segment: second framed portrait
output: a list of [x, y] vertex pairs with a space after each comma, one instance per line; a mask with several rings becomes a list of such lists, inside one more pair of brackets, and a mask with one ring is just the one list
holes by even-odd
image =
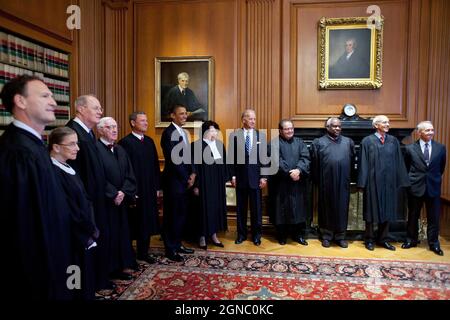
[[213, 97], [214, 61], [212, 57], [156, 57], [155, 62], [155, 122], [156, 127], [167, 127], [172, 120], [170, 116], [171, 110], [174, 105], [181, 105], [185, 106], [188, 113], [188, 118], [185, 127], [194, 127], [196, 123], [202, 122], [212, 118], [213, 114]]
[[368, 23], [368, 18], [364, 17], [351, 17], [349, 18], [321, 18], [319, 22], [318, 47], [318, 71], [319, 89], [377, 89], [381, 87], [382, 83], [382, 40], [383, 20], [381, 16], [376, 26]]

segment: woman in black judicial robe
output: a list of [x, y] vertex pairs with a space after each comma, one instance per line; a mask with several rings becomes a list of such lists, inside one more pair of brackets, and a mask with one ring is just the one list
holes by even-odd
[[[124, 273], [124, 269], [137, 267], [130, 238], [127, 209], [129, 205], [135, 201], [136, 189], [136, 181], [131, 163], [125, 150], [119, 145], [114, 145], [112, 149], [101, 140], [99, 142], [99, 155], [102, 160], [105, 172], [106, 182], [106, 193], [105, 191], [107, 213], [109, 211], [111, 222], [111, 232], [110, 236], [111, 254], [109, 262], [110, 263], [111, 277], [123, 279]], [[124, 193], [125, 197], [121, 204], [117, 206], [114, 201], [119, 191]]]
[[49, 137], [49, 149], [52, 161], [55, 167], [57, 176], [59, 177], [65, 197], [69, 206], [71, 220], [72, 250], [72, 254], [73, 264], [80, 267], [81, 275], [81, 287], [75, 296], [76, 298], [87, 299], [95, 299], [95, 281], [93, 259], [92, 253], [97, 245], [95, 240], [99, 237], [99, 232], [95, 224], [92, 205], [88, 199], [85, 189], [81, 180], [73, 168], [67, 164], [67, 160], [75, 160], [79, 149], [77, 135], [75, 131], [67, 127], [61, 127], [53, 130]]
[[202, 134], [203, 138], [192, 143], [192, 155], [196, 176], [193, 191], [193, 200], [198, 202], [198, 214], [196, 214], [197, 220], [195, 224], [188, 224], [192, 227], [198, 226], [197, 230], [199, 239], [200, 248], [207, 249], [206, 238], [211, 237], [212, 245], [223, 247], [223, 245], [217, 237], [217, 232], [227, 230], [226, 189], [225, 185], [230, 179], [226, 164], [226, 156], [225, 149], [221, 141], [216, 140], [219, 129], [218, 124], [213, 121], [206, 121], [202, 126]]

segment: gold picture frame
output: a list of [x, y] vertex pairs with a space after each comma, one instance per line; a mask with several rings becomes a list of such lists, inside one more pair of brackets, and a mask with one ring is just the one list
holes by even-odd
[[[170, 107], [175, 104], [181, 104], [185, 105], [188, 112], [188, 118], [184, 127], [191, 128], [200, 126], [202, 122], [212, 118], [213, 114], [214, 72], [214, 58], [209, 56], [207, 57], [155, 57], [155, 127], [166, 127], [171, 123], [170, 112]], [[178, 85], [178, 76], [183, 73], [187, 74], [189, 78], [188, 86], [183, 90]]]
[[368, 22], [368, 17], [327, 18], [323, 17], [319, 20], [318, 27], [318, 89], [379, 89], [382, 85], [382, 61], [383, 27], [384, 20], [381, 15], [376, 24]]

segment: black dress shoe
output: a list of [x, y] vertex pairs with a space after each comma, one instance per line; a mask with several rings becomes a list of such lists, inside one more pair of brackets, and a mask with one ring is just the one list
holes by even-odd
[[181, 246], [177, 249], [177, 253], [189, 254], [193, 254], [194, 252], [194, 250], [189, 248], [183, 247], [185, 246]]
[[337, 240], [336, 243], [339, 247], [344, 248], [348, 248], [348, 243], [347, 241], [342, 239], [343, 240]]
[[326, 248], [329, 248], [330, 246], [331, 245], [329, 240], [324, 239], [323, 241], [322, 239], [322, 246]]
[[241, 236], [243, 235], [238, 235], [238, 236], [235, 241], [235, 244], [240, 244], [247, 239], [245, 238], [247, 237]]
[[413, 247], [417, 247], [417, 243], [411, 242], [412, 241], [407, 241], [403, 243], [401, 247], [403, 249], [408, 249]]
[[379, 245], [389, 250], [394, 251], [396, 250], [396, 248], [388, 242], [382, 242], [384, 243], [379, 243]]
[[207, 250], [207, 245], [206, 244], [204, 245], [200, 245], [199, 243], [199, 248], [205, 250]]
[[373, 251], [374, 249], [374, 243], [372, 242], [366, 242], [365, 244], [365, 248], [368, 250]]
[[212, 241], [212, 244], [215, 246], [223, 248], [224, 247], [223, 243], [219, 242], [216, 242]]
[[150, 264], [153, 264], [157, 262], [156, 258], [155, 258], [150, 255], [146, 255], [148, 256], [141, 257], [137, 257], [138, 260], [144, 261]]
[[444, 253], [439, 246], [435, 246], [437, 247], [430, 247], [430, 250], [434, 252], [436, 254], [440, 256], [443, 256], [444, 254]]
[[308, 244], [308, 242], [302, 237], [298, 237], [296, 240], [298, 243], [304, 246], [307, 246]]
[[185, 259], [182, 256], [177, 253], [167, 253], [166, 252], [165, 257], [172, 261], [179, 262], [183, 261]]
[[258, 246], [261, 245], [261, 239], [259, 238], [255, 238], [253, 241], [254, 245]]
[[280, 245], [286, 245], [286, 239], [279, 239], [278, 241]]

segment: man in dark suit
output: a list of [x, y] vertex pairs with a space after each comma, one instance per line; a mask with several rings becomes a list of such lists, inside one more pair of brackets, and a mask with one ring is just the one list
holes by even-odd
[[442, 176], [444, 172], [446, 163], [446, 150], [445, 146], [432, 140], [434, 133], [434, 129], [433, 124], [429, 121], [422, 121], [417, 126], [417, 131], [420, 137], [415, 143], [406, 146], [405, 161], [408, 172], [411, 185], [408, 194], [408, 207], [409, 211], [407, 229], [407, 241], [403, 243], [402, 248], [407, 249], [418, 246], [418, 222], [423, 204], [425, 202], [427, 217], [427, 238], [430, 250], [438, 255], [442, 256], [443, 252], [440, 247], [439, 238], [439, 225], [440, 203]]
[[171, 111], [172, 123], [163, 131], [161, 139], [161, 145], [165, 159], [165, 164], [162, 177], [163, 193], [163, 236], [165, 248], [165, 253], [167, 258], [174, 261], [182, 261], [183, 257], [178, 254], [181, 253], [190, 254], [194, 251], [183, 246], [181, 240], [183, 228], [185, 224], [187, 213], [188, 190], [193, 186], [195, 179], [194, 169], [190, 157], [190, 144], [186, 133], [181, 127], [186, 123], [187, 113], [185, 106], [175, 105]]
[[181, 72], [177, 77], [178, 84], [170, 89], [164, 99], [163, 106], [163, 112], [162, 117], [163, 121], [165, 117], [170, 119], [171, 109], [174, 105], [182, 105], [186, 107], [188, 119], [190, 122], [195, 120], [199, 121], [206, 121], [208, 116], [205, 107], [200, 103], [192, 90], [188, 88], [189, 80], [189, 74], [185, 72]]
[[267, 185], [267, 178], [261, 174], [262, 165], [260, 160], [260, 151], [261, 145], [267, 145], [266, 138], [264, 134], [255, 129], [256, 123], [256, 116], [254, 110], [248, 109], [242, 113], [241, 119], [243, 124], [243, 128], [238, 130], [230, 136], [229, 155], [232, 157], [230, 169], [232, 174], [232, 185], [236, 188], [237, 208], [237, 236], [235, 243], [240, 245], [247, 237], [247, 213], [248, 203], [250, 203], [251, 226], [253, 241], [256, 246], [261, 245], [262, 225], [262, 194], [261, 190]]
[[345, 46], [345, 51], [342, 55], [337, 61], [330, 69], [329, 78], [370, 78], [370, 65], [368, 57], [367, 58], [362, 55], [361, 51], [357, 50], [357, 41], [353, 38], [351, 38], [346, 41]]
[[98, 99], [93, 94], [79, 96], [75, 101], [76, 117], [68, 122], [67, 126], [71, 128], [77, 133], [80, 151], [78, 153], [76, 160], [68, 162], [80, 176], [86, 190], [89, 199], [93, 204], [95, 221], [100, 233], [98, 244], [99, 245], [94, 255], [95, 265], [96, 290], [107, 289], [112, 289], [116, 286], [108, 280], [109, 268], [110, 244], [110, 217], [106, 209], [105, 196], [104, 198], [106, 182], [103, 165], [97, 145], [97, 141], [92, 129], [97, 125], [102, 117], [103, 109]]

